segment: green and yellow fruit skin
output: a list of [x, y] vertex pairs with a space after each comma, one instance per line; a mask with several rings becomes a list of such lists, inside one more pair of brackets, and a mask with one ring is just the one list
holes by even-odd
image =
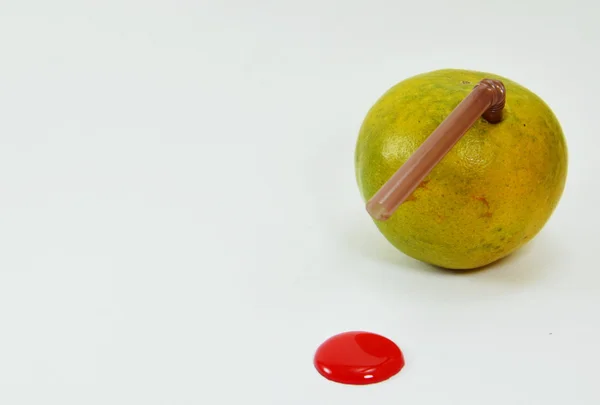
[[490, 264], [514, 252], [534, 237], [545, 225], [557, 206], [564, 190], [567, 174], [568, 157], [566, 141], [558, 120], [547, 104], [533, 92], [506, 78], [490, 73], [453, 69], [446, 69], [421, 74], [400, 82], [385, 93], [370, 109], [360, 129], [355, 152], [355, 173], [362, 197], [366, 202], [378, 190], [483, 78], [499, 79], [505, 84], [507, 96], [503, 121], [493, 125], [480, 118], [433, 170], [409, 199], [386, 221], [375, 221], [376, 226], [392, 245], [405, 254], [418, 260], [447, 269], [474, 269]]

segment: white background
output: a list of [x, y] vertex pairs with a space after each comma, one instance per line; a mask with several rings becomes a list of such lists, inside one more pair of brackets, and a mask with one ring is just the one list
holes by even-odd
[[[8, 405], [181, 404], [365, 405], [600, 404], [597, 364], [600, 360], [600, 267], [597, 260], [600, 196], [598, 192], [600, 12], [596, 2], [536, 0], [487, 1], [242, 1], [132, 1], [0, 1], [0, 403]], [[569, 179], [561, 204], [541, 234], [517, 254], [486, 271], [461, 275], [439, 272], [397, 253], [380, 235], [366, 213], [354, 179], [353, 154], [358, 129], [368, 109], [387, 88], [414, 74], [447, 67], [492, 71], [522, 83], [548, 101], [564, 127], [570, 151]], [[319, 343], [335, 333], [356, 329], [373, 331], [393, 339], [405, 352], [407, 365], [399, 375], [381, 384], [359, 387], [339, 385], [323, 379], [313, 368], [312, 356]]]

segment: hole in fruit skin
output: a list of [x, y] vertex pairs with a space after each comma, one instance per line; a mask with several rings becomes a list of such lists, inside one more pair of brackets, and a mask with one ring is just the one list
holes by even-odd
[[471, 84], [471, 82], [469, 81], [464, 80], [460, 82], [462, 83], [460, 84]]

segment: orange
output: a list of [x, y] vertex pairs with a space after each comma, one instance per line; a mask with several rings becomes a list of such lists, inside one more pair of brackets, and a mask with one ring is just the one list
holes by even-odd
[[545, 102], [530, 90], [506, 78], [493, 74], [468, 70], [446, 69], [421, 74], [407, 79], [390, 88], [370, 109], [360, 129], [355, 152], [356, 179], [365, 202], [377, 191], [466, 96], [481, 79], [488, 78], [500, 80], [505, 84], [507, 96], [503, 120], [495, 125], [480, 119], [433, 170], [409, 199], [386, 221], [375, 221], [376, 226], [392, 245], [405, 254], [418, 260], [448, 269], [472, 269], [492, 263], [518, 249], [539, 233], [557, 207], [565, 186], [568, 158], [565, 137], [556, 116]]

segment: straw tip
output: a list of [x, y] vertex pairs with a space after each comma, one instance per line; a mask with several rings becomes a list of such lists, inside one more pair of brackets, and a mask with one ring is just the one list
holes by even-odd
[[493, 124], [502, 121], [503, 117], [503, 110], [505, 106], [506, 98], [506, 89], [502, 81], [490, 79], [484, 79], [478, 84], [484, 87], [489, 91], [491, 96], [490, 107], [482, 115], [484, 119]]
[[366, 206], [366, 210], [373, 219], [380, 221], [385, 221], [391, 217], [391, 213], [380, 203], [375, 201], [369, 201]]

